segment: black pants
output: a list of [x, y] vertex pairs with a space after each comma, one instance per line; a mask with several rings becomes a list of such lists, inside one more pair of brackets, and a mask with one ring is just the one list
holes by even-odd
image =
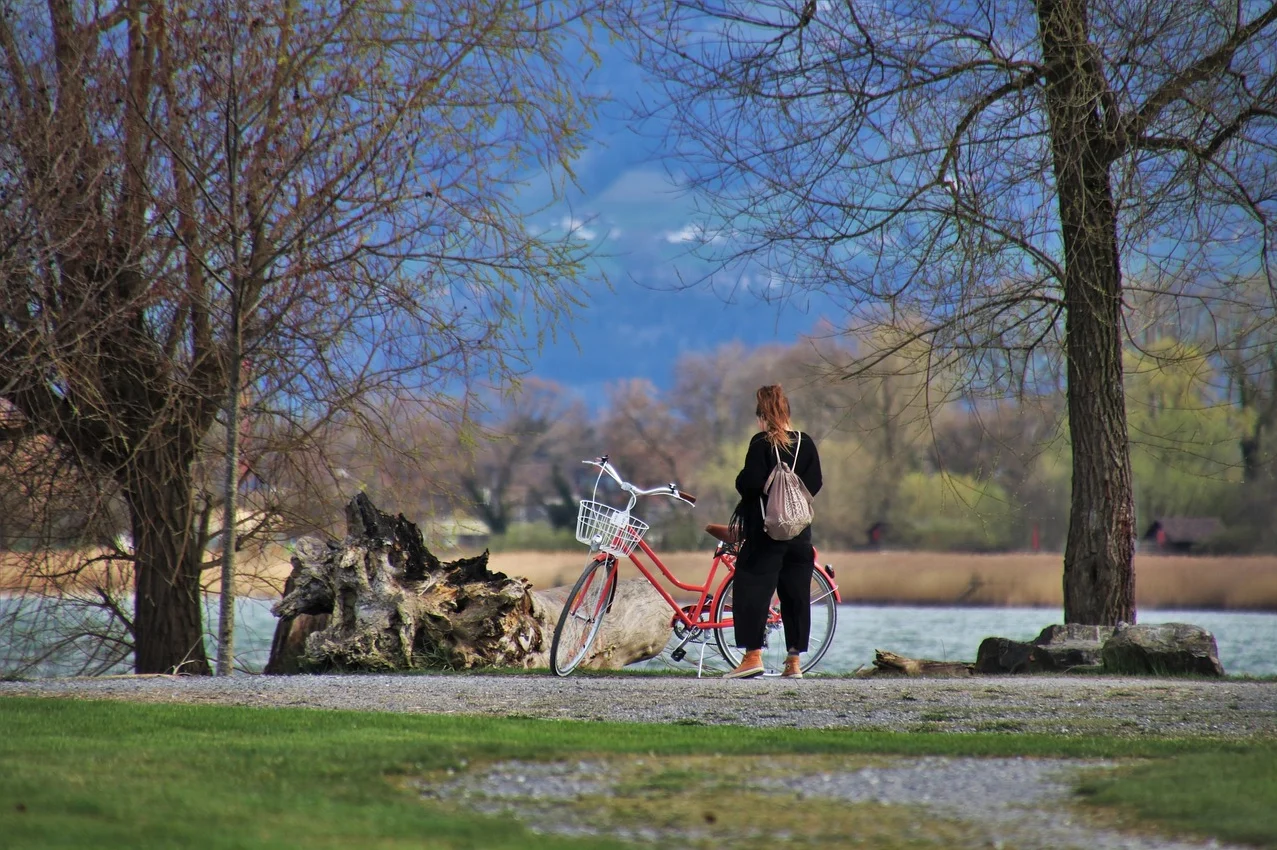
[[760, 649], [764, 644], [765, 626], [773, 593], [779, 598], [786, 647], [788, 651], [807, 652], [811, 623], [810, 600], [814, 553], [809, 528], [793, 540], [775, 541], [761, 533], [757, 542], [748, 541], [738, 558], [733, 584], [732, 612], [735, 626], [735, 644], [747, 650]]

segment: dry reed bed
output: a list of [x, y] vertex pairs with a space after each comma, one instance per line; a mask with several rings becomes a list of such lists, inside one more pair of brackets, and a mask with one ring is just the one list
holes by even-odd
[[[0, 552], [0, 593], [49, 593], [61, 590], [71, 592], [100, 587], [123, 592], [132, 588], [132, 572], [126, 562], [109, 557], [105, 550], [58, 551], [30, 553]], [[260, 597], [276, 597], [282, 595], [284, 584], [291, 571], [288, 551], [279, 545], [238, 551], [236, 561], [236, 589], [239, 594]], [[220, 588], [220, 563], [214, 562], [207, 565], [201, 583], [206, 591], [217, 592]]]
[[[1061, 554], [975, 554], [899, 551], [820, 552], [820, 562], [832, 565], [845, 602], [876, 604], [1060, 607], [1063, 603], [1062, 584], [1063, 561]], [[1277, 556], [1233, 557], [1193, 557], [1140, 554], [1135, 559], [1137, 605], [1148, 608], [1191, 608], [1277, 611]], [[493, 556], [493, 568], [529, 578], [537, 588], [573, 582], [582, 565], [582, 555], [570, 553], [503, 553]], [[709, 554], [696, 552], [661, 556], [667, 567], [684, 582], [702, 582], [709, 567]], [[637, 575], [637, 570], [627, 560], [621, 576]]]
[[[973, 554], [895, 551], [820, 552], [820, 561], [833, 565], [844, 601], [877, 604], [1061, 607], [1062, 557], [1058, 554]], [[1140, 554], [1135, 559], [1137, 601], [1138, 607], [1277, 611], [1277, 556], [1231, 557], [1193, 557]], [[76, 579], [71, 571], [80, 556], [60, 552], [43, 558], [46, 578], [26, 579], [20, 571], [21, 555], [0, 554], [0, 592], [47, 591], [57, 574], [65, 585], [87, 587], [96, 579], [126, 589], [129, 578], [125, 571], [97, 564]], [[491, 569], [527, 578], [538, 589], [573, 583], [585, 560], [583, 551], [559, 552], [502, 552], [491, 555]], [[285, 550], [277, 549], [240, 555], [237, 592], [265, 597], [278, 596], [291, 569]], [[673, 574], [687, 583], [703, 583], [711, 561], [709, 551], [672, 553], [662, 558]], [[217, 591], [217, 569], [206, 572], [208, 589]], [[622, 566], [622, 578], [639, 575], [628, 559]]]

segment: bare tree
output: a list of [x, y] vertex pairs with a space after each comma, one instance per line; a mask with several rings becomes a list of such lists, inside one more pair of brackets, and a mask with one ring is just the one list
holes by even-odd
[[[456, 466], [466, 506], [478, 512], [493, 534], [504, 534], [512, 523], [526, 519], [530, 508], [540, 513], [573, 495], [572, 481], [578, 461], [591, 450], [579, 443], [586, 427], [584, 407], [557, 383], [529, 377], [516, 383], [504, 394], [488, 403], [492, 410], [483, 418], [482, 429], [473, 432], [453, 450], [463, 461]], [[555, 509], [549, 511], [562, 528], [566, 519]], [[575, 504], [571, 504], [571, 519], [575, 522]]]
[[689, 444], [688, 422], [677, 414], [648, 379], [634, 378], [616, 382], [607, 388], [608, 403], [603, 415], [600, 430], [607, 440], [606, 450], [628, 473], [646, 481], [683, 481], [695, 454], [694, 446]]
[[891, 4], [828, 3], [805, 0], [635, 3], [623, 23], [647, 65], [664, 84], [674, 145], [689, 166], [689, 185], [704, 203], [706, 252], [727, 266], [765, 266], [775, 286], [820, 288], [847, 304], [848, 324], [904, 327], [899, 345], [925, 338], [927, 367], [961, 364], [972, 395], [1016, 393], [1051, 380], [1061, 356], [1065, 365], [1072, 455], [1072, 502], [1064, 561], [1065, 621], [1106, 625], [1135, 618], [1133, 556], [1136, 533], [1123, 385], [1124, 297], [1131, 279], [1177, 297], [1200, 299], [1227, 288], [1228, 275], [1243, 271], [1271, 278], [1277, 120], [1277, 4], [1075, 0]]
[[1013, 539], [1021, 546], [1058, 551], [1064, 547], [1068, 506], [1066, 489], [1057, 486], [1058, 469], [1067, 469], [1067, 442], [1062, 439], [1064, 396], [1060, 394], [954, 405], [934, 419], [930, 467], [949, 473], [993, 482], [1003, 487], [1015, 504]]
[[1227, 381], [1227, 394], [1244, 413], [1244, 421], [1239, 447], [1243, 478], [1243, 509], [1236, 523], [1249, 532], [1247, 544], [1270, 552], [1277, 548], [1274, 518], [1277, 507], [1277, 379], [1277, 329], [1274, 325], [1272, 305], [1267, 296], [1268, 289], [1264, 281], [1249, 281], [1243, 288], [1230, 322], [1212, 323], [1212, 331], [1222, 326], [1228, 327], [1231, 343], [1222, 352], [1223, 371]]
[[551, 324], [570, 309], [587, 254], [571, 236], [533, 235], [514, 199], [518, 183], [531, 168], [566, 174], [592, 107], [577, 68], [589, 58], [583, 4], [473, 0], [445, 7], [418, 4], [394, 9], [361, 0], [329, 6], [237, 0], [92, 4], [7, 2], [0, 13], [0, 396], [19, 412], [27, 431], [47, 436], [95, 480], [113, 483], [127, 506], [133, 544], [134, 604], [125, 617], [139, 671], [207, 672], [199, 594], [203, 556], [197, 471], [218, 445], [210, 436], [216, 419], [241, 382], [263, 433], [282, 435], [304, 447], [334, 419], [374, 434], [387, 412], [451, 401], [463, 409], [467, 376], [518, 370], [527, 329], [514, 316]]

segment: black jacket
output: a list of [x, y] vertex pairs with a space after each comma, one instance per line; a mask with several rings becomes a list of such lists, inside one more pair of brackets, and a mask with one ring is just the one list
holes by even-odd
[[[732, 518], [732, 523], [746, 540], [763, 535], [763, 487], [777, 463], [777, 452], [768, 441], [765, 432], [759, 432], [751, 438], [744, 465], [736, 479], [736, 487], [741, 499]], [[818, 451], [814, 440], [802, 432], [796, 460], [793, 454], [793, 442], [801, 432], [789, 431], [791, 442], [789, 446], [779, 448], [780, 457], [788, 465], [793, 463], [794, 469], [813, 497], [818, 493], [823, 483]], [[809, 536], [809, 529], [802, 534]]]

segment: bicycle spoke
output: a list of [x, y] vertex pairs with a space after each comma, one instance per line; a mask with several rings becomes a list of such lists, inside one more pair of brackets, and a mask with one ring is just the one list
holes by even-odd
[[616, 589], [616, 559], [608, 558], [592, 558], [569, 594], [555, 630], [550, 653], [551, 670], [561, 676], [567, 675], [585, 660], [607, 610], [610, 605]]
[[[809, 670], [819, 663], [832, 643], [837, 621], [837, 606], [832, 585], [823, 573], [817, 570], [812, 573], [811, 600], [810, 604], [811, 626], [808, 650], [803, 657], [803, 671]], [[764, 631], [763, 663], [768, 675], [778, 675], [782, 669], [787, 650], [778, 603], [774, 600]], [[743, 650], [735, 646], [731, 628], [716, 633], [717, 643], [721, 654], [732, 667], [736, 666], [743, 657]], [[729, 581], [715, 607], [713, 618], [720, 621], [730, 616], [734, 581]]]

